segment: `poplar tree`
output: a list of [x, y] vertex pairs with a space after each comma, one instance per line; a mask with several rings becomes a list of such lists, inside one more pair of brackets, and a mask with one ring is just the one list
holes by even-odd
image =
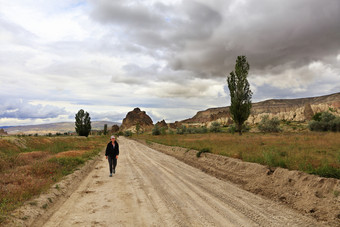
[[249, 65], [247, 61], [245, 56], [238, 56], [236, 61], [235, 68], [235, 73], [233, 70], [230, 74], [227, 79], [228, 85], [230, 92], [231, 101], [230, 110], [231, 115], [234, 122], [240, 135], [242, 135], [242, 127], [245, 121], [248, 119], [252, 105], [251, 101], [252, 95], [247, 77], [249, 69]]
[[103, 131], [104, 135], [107, 135], [108, 133], [108, 129], [107, 124], [104, 124], [104, 130]]
[[88, 137], [89, 134], [91, 130], [91, 119], [88, 112], [84, 112], [83, 108], [82, 110], [81, 108], [75, 116], [75, 129], [78, 135], [80, 136], [84, 136]]

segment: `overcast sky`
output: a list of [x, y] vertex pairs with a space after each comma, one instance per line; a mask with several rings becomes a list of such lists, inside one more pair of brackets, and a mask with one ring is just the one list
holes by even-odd
[[154, 122], [164, 119], [168, 122], [190, 118], [198, 111], [209, 108], [231, 105], [226, 79], [230, 72], [234, 70], [235, 61], [238, 55], [246, 55], [250, 65], [249, 80], [253, 94], [253, 102], [274, 98], [298, 98], [324, 95], [340, 92], [340, 0], [199, 0], [195, 1], [187, 0], [87, 0], [0, 0], [0, 126], [36, 124], [67, 121], [72, 121], [79, 108], [89, 112], [93, 121], [98, 120], [122, 121], [128, 111], [138, 106], [150, 115]]

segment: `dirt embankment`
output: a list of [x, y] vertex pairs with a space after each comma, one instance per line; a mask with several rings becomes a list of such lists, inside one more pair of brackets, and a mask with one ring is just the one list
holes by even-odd
[[184, 162], [220, 179], [228, 180], [239, 185], [246, 190], [285, 204], [305, 214], [311, 215], [318, 220], [333, 226], [340, 226], [340, 180], [331, 178], [325, 178], [312, 175], [297, 171], [291, 171], [281, 168], [271, 169], [260, 164], [244, 162], [240, 160], [213, 154], [207, 153], [202, 154], [200, 158], [196, 158], [197, 151], [179, 147], [174, 147], [153, 143], [151, 144], [139, 141], [152, 148], [174, 157]]

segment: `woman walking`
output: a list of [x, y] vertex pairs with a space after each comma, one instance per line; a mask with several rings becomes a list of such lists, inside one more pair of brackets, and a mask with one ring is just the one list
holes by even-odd
[[105, 152], [106, 160], [107, 158], [109, 163], [110, 177], [112, 177], [112, 173], [115, 173], [115, 169], [117, 164], [117, 160], [119, 155], [119, 146], [116, 140], [114, 135], [111, 136], [111, 141], [107, 144], [106, 153]]

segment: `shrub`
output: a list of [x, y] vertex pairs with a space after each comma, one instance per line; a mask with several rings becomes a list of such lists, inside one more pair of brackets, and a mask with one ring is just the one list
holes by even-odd
[[161, 135], [166, 135], [166, 129], [167, 128], [163, 127], [159, 130], [161, 131]]
[[186, 126], [181, 125], [183, 126], [177, 128], [176, 131], [177, 134], [184, 134], [188, 131], [187, 130]]
[[207, 127], [206, 126], [196, 127], [190, 127], [182, 126], [178, 128], [177, 129], [176, 133], [179, 134], [198, 134], [207, 133], [208, 131]]
[[312, 120], [317, 121], [321, 121], [321, 112], [314, 114], [314, 117], [313, 115]]
[[132, 136], [132, 132], [129, 130], [127, 131], [125, 131], [124, 134], [125, 137], [131, 137]]
[[208, 132], [208, 128], [206, 126], [202, 126], [201, 129], [202, 134], [203, 133], [207, 133]]
[[200, 126], [202, 127], [197, 127], [193, 128], [193, 133], [201, 134], [209, 132], [208, 131], [208, 130], [206, 126]]
[[325, 164], [315, 169], [310, 172], [311, 174], [315, 174], [321, 176], [321, 177], [334, 178], [340, 179], [340, 169], [327, 164]]
[[191, 127], [188, 127], [186, 132], [189, 134], [195, 134], [196, 132], [195, 128]]
[[155, 125], [153, 129], [152, 130], [152, 135], [160, 135], [161, 133], [161, 131], [158, 125]]
[[[238, 130], [235, 124], [232, 124], [228, 126], [227, 131], [229, 133], [235, 134], [233, 133], [238, 132]], [[250, 126], [247, 124], [243, 124], [242, 127], [242, 132], [248, 132], [250, 130]]]
[[327, 131], [340, 132], [340, 117], [337, 117], [332, 114], [328, 112], [321, 112], [323, 113], [318, 113], [313, 116], [313, 120], [309, 122], [308, 126], [311, 131]]
[[231, 126], [230, 124], [227, 130], [228, 132], [234, 134], [236, 131], [236, 127], [233, 123]]
[[117, 135], [119, 136], [123, 136], [125, 134], [121, 131], [119, 131]]
[[340, 132], [340, 117], [337, 117], [331, 121], [330, 124], [330, 130], [334, 132]]
[[221, 127], [220, 123], [216, 122], [213, 122], [211, 125], [209, 130], [211, 131], [209, 132], [216, 132], [214, 133], [221, 132]]
[[264, 164], [268, 165], [270, 167], [279, 167], [286, 168], [287, 166], [286, 162], [284, 158], [287, 155], [283, 153], [279, 153], [276, 151], [265, 151], [267, 152], [263, 152], [263, 158]]
[[196, 157], [199, 158], [200, 157], [202, 153], [211, 153], [211, 152], [210, 148], [203, 148], [198, 152], [196, 153]]
[[271, 119], [270, 120], [268, 115], [266, 115], [262, 117], [261, 121], [258, 126], [258, 129], [262, 132], [279, 132], [282, 130], [279, 128], [280, 122], [277, 117], [275, 117]]

